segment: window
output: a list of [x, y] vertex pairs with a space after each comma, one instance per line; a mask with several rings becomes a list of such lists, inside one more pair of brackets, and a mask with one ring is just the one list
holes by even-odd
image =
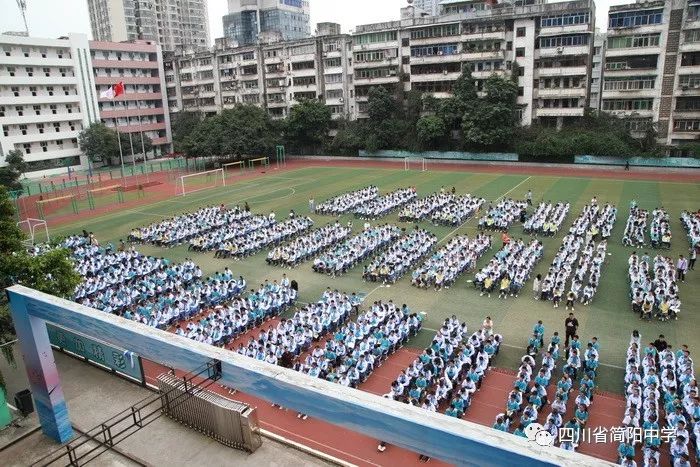
[[23, 116], [23, 106], [16, 106], [15, 109], [17, 113], [18, 116]]
[[681, 75], [679, 78], [679, 85], [681, 88], [685, 88], [700, 89], [700, 75]]
[[34, 109], [36, 115], [40, 115], [41, 113], [41, 106], [39, 105], [34, 105], [33, 107], [33, 111]]
[[653, 10], [631, 11], [627, 12], [611, 13], [609, 15], [609, 28], [619, 28], [655, 24], [661, 24], [663, 15], [663, 9], [655, 9]]
[[660, 42], [660, 34], [656, 34], [648, 34], [612, 37], [608, 38], [608, 49], [650, 47], [659, 46]]
[[676, 111], [696, 111], [700, 110], [700, 97], [678, 97], [676, 103]]
[[590, 16], [588, 12], [580, 12], [578, 13], [574, 13], [551, 16], [544, 16], [540, 18], [540, 27], [553, 27], [569, 25], [586, 24], [589, 22]]
[[700, 42], [700, 29], [693, 29], [685, 31], [685, 34], [684, 39], [686, 43], [695, 43]]
[[254, 52], [245, 52], [247, 53], [243, 53], [241, 58], [245, 61], [248, 60], [255, 60], [255, 56]]
[[415, 46], [411, 47], [411, 56], [414, 57], [433, 56], [452, 55], [457, 54], [459, 49], [458, 44], [455, 43], [451, 44], [444, 44], [429, 46]]
[[395, 68], [388, 67], [386, 68], [379, 68], [359, 69], [355, 70], [355, 79], [363, 79], [384, 78], [397, 75], [397, 72]]
[[13, 86], [11, 88], [11, 92], [13, 93], [14, 97], [19, 97], [19, 87]]
[[41, 143], [40, 141], [40, 147], [41, 147], [43, 152], [47, 152], [48, 150], [47, 146], [47, 142], [46, 141], [42, 141]]
[[44, 124], [40, 123], [39, 123], [36, 125], [38, 130], [40, 134], [43, 134], [44, 132]]
[[679, 132], [695, 132], [700, 131], [700, 120], [696, 119], [691, 120], [674, 120], [674, 125], [673, 130]]
[[57, 106], [54, 104], [52, 104], [49, 106], [52, 113], [53, 114], [57, 114]]
[[462, 69], [461, 62], [453, 62], [451, 63], [428, 64], [412, 65], [410, 70], [411, 74], [419, 75], [430, 74], [439, 74], [456, 73], [460, 73]]
[[431, 82], [421, 82], [413, 83], [413, 86], [417, 91], [427, 93], [451, 93], [454, 85], [454, 81], [433, 81]]
[[33, 68], [31, 67], [26, 67], [25, 70], [27, 74], [27, 76], [32, 77], [33, 75]]
[[53, 124], [55, 131], [56, 132], [60, 132], [60, 122], [54, 122]]
[[18, 127], [22, 135], [27, 135], [27, 125], [25, 124], [19, 124]]
[[541, 37], [539, 41], [539, 48], [550, 48], [568, 46], [580, 46], [588, 44], [589, 35], [567, 35], [565, 36]]
[[8, 65], [7, 69], [9, 76], [13, 77], [14, 76], [16, 71], [15, 67], [9, 66]]
[[27, 48], [22, 48], [22, 52], [24, 56], [25, 57], [29, 57], [30, 50]]
[[526, 28], [524, 27], [518, 27], [516, 30], [516, 37], [525, 37], [526, 35]]
[[26, 154], [30, 154], [31, 152], [31, 144], [29, 143], [24, 143], [23, 146], [23, 148]]
[[59, 68], [59, 72], [62, 77], [66, 77], [67, 73], [67, 69], [63, 68]]
[[46, 77], [49, 77], [50, 75], [50, 68], [46, 67], [44, 67], [42, 71], [43, 71]]
[[342, 59], [339, 57], [334, 57], [336, 58], [332, 58], [326, 59], [324, 61], [324, 66], [328, 68], [333, 67], [338, 67], [342, 66]]
[[64, 92], [65, 96], [70, 95], [70, 87], [66, 86], [63, 86], [62, 88]]
[[343, 97], [343, 90], [337, 89], [339, 90], [328, 90], [326, 93], [326, 99], [342, 99]]
[[315, 76], [310, 76], [308, 77], [294, 77], [293, 80], [293, 85], [298, 86], [307, 86], [316, 84], [316, 81]]
[[356, 43], [361, 45], [364, 44], [370, 44], [384, 42], [397, 41], [397, 31], [387, 31], [385, 32], [379, 32], [375, 33], [363, 34], [356, 36], [355, 39]]
[[342, 73], [338, 73], [340, 74], [329, 74], [324, 76], [324, 80], [326, 84], [329, 84], [342, 83], [342, 79], [343, 77]]
[[315, 62], [312, 60], [308, 61], [298, 62], [293, 62], [292, 65], [292, 70], [301, 70], [314, 69], [315, 67]]
[[8, 137], [9, 135], [9, 127], [7, 125], [3, 125], [3, 133], [5, 137]]
[[652, 77], [634, 77], [606, 78], [604, 80], [604, 90], [609, 91], [628, 91], [647, 90], [654, 89], [655, 83], [655, 77], [651, 76]]
[[653, 99], [605, 99], [602, 106], [603, 110], [610, 111], [628, 111], [651, 110], [653, 109]]
[[523, 96], [524, 94], [524, 87], [520, 86], [522, 87], [518, 87], [518, 96]]
[[377, 50], [364, 52], [354, 53], [356, 63], [360, 63], [375, 62], [386, 60], [392, 58], [396, 58], [398, 53], [398, 49], [386, 49], [382, 50]]
[[700, 65], [700, 52], [691, 52], [687, 53], [681, 53], [681, 66], [696, 66]]
[[626, 129], [631, 132], [644, 132], [650, 128], [652, 124], [652, 118], [627, 118], [623, 120]]
[[0, 117], [4, 117], [5, 115], [5, 106], [0, 106]]
[[67, 113], [72, 113], [72, 105], [70, 104], [66, 104], [66, 109]]
[[30, 86], [29, 89], [32, 96], [36, 96], [37, 94], [37, 88], [33, 86]]
[[418, 39], [438, 37], [455, 36], [460, 34], [459, 24], [450, 24], [446, 25], [436, 26], [413, 30], [411, 32], [411, 39]]
[[518, 47], [517, 49], [516, 47], [515, 56], [518, 57], [524, 57], [525, 55], [525, 48], [523, 47]]

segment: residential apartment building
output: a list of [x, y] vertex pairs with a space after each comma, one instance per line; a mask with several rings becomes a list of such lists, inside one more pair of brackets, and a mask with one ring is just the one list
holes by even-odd
[[228, 47], [227, 40], [217, 41], [218, 46], [209, 52], [169, 56], [165, 62], [165, 75], [168, 103], [172, 112], [184, 110], [195, 111], [212, 114], [240, 103], [259, 105], [266, 108], [273, 118], [283, 118], [287, 116], [291, 107], [303, 99], [322, 98], [330, 108], [334, 118], [349, 118], [353, 107], [351, 37], [347, 35], [326, 35], [301, 40], [234, 48]]
[[697, 138], [700, 134], [700, 0], [648, 1], [610, 7], [608, 27], [601, 109], [626, 118], [631, 130], [641, 136], [651, 125], [656, 129], [660, 143], [677, 145]]
[[604, 70], [604, 63], [606, 40], [606, 35], [597, 31], [596, 32], [594, 38], [594, 50], [592, 60], [592, 66], [590, 92], [590, 108], [594, 111], [599, 111], [601, 103], [601, 92], [603, 84]]
[[[171, 152], [170, 117], [165, 89], [165, 77], [161, 47], [154, 42], [146, 41], [126, 42], [122, 43], [91, 41], [89, 44], [92, 68], [98, 101], [100, 119], [109, 127], [119, 131], [122, 138], [129, 138], [133, 142], [134, 152], [139, 158], [142, 153], [141, 134], [146, 135], [152, 140], [153, 150], [145, 156], [151, 158]], [[113, 100], [99, 98], [101, 92], [120, 82], [124, 82], [125, 94]]]
[[107, 42], [120, 42], [140, 40], [155, 41], [166, 51], [186, 50], [190, 48], [205, 49], [210, 46], [210, 38], [206, 0], [88, 0], [89, 13], [93, 37], [96, 41]]
[[228, 0], [228, 14], [222, 18], [223, 23], [224, 35], [240, 46], [251, 45], [260, 42], [270, 42], [294, 40], [306, 38], [311, 36], [310, 17], [310, 0]]
[[420, 11], [432, 16], [437, 16], [440, 12], [440, 6], [441, 0], [409, 0], [409, 4], [411, 4], [420, 10]]
[[99, 120], [99, 113], [96, 90], [90, 63], [90, 52], [87, 36], [82, 34], [73, 34], [57, 39], [49, 39], [4, 35], [0, 35], [0, 46], [2, 50], [0, 57], [0, 124], [2, 131], [0, 138], [0, 165], [5, 165], [5, 158], [10, 150], [21, 150], [28, 165], [27, 176], [34, 177], [66, 172], [67, 168], [80, 169], [87, 168], [87, 158], [82, 155], [78, 143], [78, 136], [82, 129]]

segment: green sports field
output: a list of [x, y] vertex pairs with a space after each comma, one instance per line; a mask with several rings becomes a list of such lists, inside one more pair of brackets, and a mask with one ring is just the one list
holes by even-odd
[[[317, 204], [333, 196], [372, 184], [377, 185], [382, 194], [400, 187], [416, 186], [419, 197], [444, 188], [456, 187], [457, 194], [469, 193], [493, 200], [506, 196], [523, 199], [529, 188], [533, 191], [533, 200], [566, 201], [571, 203], [569, 214], [557, 236], [544, 239], [545, 248], [544, 257], [534, 272], [545, 273], [569, 224], [592, 197], [597, 196], [600, 203], [611, 202], [618, 206], [618, 217], [608, 247], [608, 260], [603, 268], [601, 284], [591, 306], [578, 306], [575, 312], [580, 323], [579, 334], [584, 342], [595, 335], [601, 344], [601, 370], [598, 380], [601, 389], [620, 393], [625, 352], [631, 330], [639, 329], [645, 341], [653, 340], [662, 332], [675, 347], [687, 343], [694, 354], [700, 351], [700, 316], [697, 312], [700, 300], [696, 287], [700, 286], [700, 269], [690, 272], [686, 281], [681, 287], [682, 312], [678, 322], [641, 322], [630, 310], [628, 298], [627, 261], [631, 249], [622, 247], [621, 241], [630, 201], [635, 199], [642, 208], [651, 210], [662, 205], [672, 217], [672, 255], [686, 254], [689, 246], [685, 232], [678, 218], [681, 211], [700, 209], [700, 184], [484, 173], [472, 173], [453, 171], [408, 172], [393, 169], [328, 167], [315, 167], [263, 175], [251, 179], [138, 208], [118, 212], [52, 229], [52, 236], [76, 234], [83, 229], [94, 232], [101, 243], [116, 242], [128, 235], [130, 229], [208, 205], [248, 203], [255, 214], [275, 211], [279, 220], [292, 209], [301, 214], [308, 214], [308, 199], [314, 198]], [[140, 244], [139, 251], [180, 261], [189, 256], [208, 274], [229, 266], [235, 274], [242, 274], [251, 285], [268, 278], [275, 279], [286, 273], [300, 284], [301, 301], [316, 301], [327, 286], [349, 292], [366, 292], [371, 300], [380, 299], [406, 303], [415, 311], [426, 311], [425, 331], [410, 343], [418, 348], [427, 344], [444, 318], [454, 314], [474, 329], [487, 314], [493, 318], [496, 330], [505, 337], [505, 346], [495, 361], [496, 366], [514, 368], [523, 352], [533, 325], [539, 318], [545, 323], [547, 339], [555, 330], [563, 334], [563, 323], [567, 313], [563, 306], [555, 310], [551, 304], [532, 300], [529, 282], [520, 297], [502, 301], [495, 297], [480, 297], [469, 282], [474, 273], [465, 273], [449, 291], [420, 290], [410, 285], [410, 273], [389, 288], [362, 281], [362, 266], [357, 266], [343, 277], [333, 278], [313, 272], [309, 261], [290, 271], [265, 264], [266, 251], [240, 261], [215, 259], [213, 253], [189, 254], [185, 245], [168, 250]], [[442, 245], [457, 234], [475, 234], [477, 221], [474, 217], [458, 228], [438, 227], [424, 221], [421, 226], [434, 232]], [[482, 257], [479, 267], [489, 260], [501, 243], [495, 236], [494, 248]], [[361, 230], [362, 222], [347, 214], [339, 219], [344, 223], [353, 219], [355, 231]], [[332, 221], [333, 217], [312, 215], [317, 227]], [[408, 227], [393, 214], [374, 222], [389, 222]], [[523, 235], [521, 225], [515, 224], [509, 233], [514, 239]]]

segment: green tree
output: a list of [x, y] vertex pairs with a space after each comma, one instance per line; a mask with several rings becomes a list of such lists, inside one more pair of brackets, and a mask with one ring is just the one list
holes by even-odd
[[185, 148], [186, 142], [190, 135], [204, 118], [201, 112], [182, 111], [176, 114], [173, 118], [171, 124], [171, 128], [174, 150], [176, 152], [184, 152]]
[[102, 123], [93, 123], [87, 128], [83, 129], [79, 135], [78, 140], [80, 149], [87, 157], [90, 163], [101, 162], [112, 165], [113, 159], [119, 159], [119, 151], [118, 136], [116, 132]]
[[484, 82], [485, 96], [467, 104], [462, 121], [462, 129], [465, 142], [468, 147], [485, 148], [502, 148], [510, 145], [518, 123], [515, 115], [518, 89], [517, 83], [508, 78], [493, 75]]
[[426, 149], [432, 149], [437, 148], [445, 144], [445, 138], [447, 134], [447, 127], [444, 120], [439, 116], [433, 115], [421, 117], [416, 124], [416, 134], [420, 147]]
[[143, 133], [143, 147], [146, 152], [142, 151], [141, 137], [141, 133], [133, 132], [135, 133], [131, 133], [131, 141], [128, 133], [122, 133], [119, 138], [121, 144], [121, 148], [124, 156], [132, 156], [132, 143], [133, 145], [133, 152], [137, 159], [144, 157], [153, 149], [152, 139], [147, 135]]
[[24, 156], [21, 150], [14, 149], [9, 151], [5, 159], [7, 165], [0, 168], [0, 184], [10, 190], [21, 190], [22, 186], [19, 180], [23, 174], [27, 171], [27, 164], [24, 160]]
[[24, 161], [24, 154], [20, 149], [15, 149], [8, 152], [5, 160], [9, 167], [20, 175], [20, 178], [26, 172], [28, 168], [28, 164]]
[[[67, 250], [63, 249], [56, 249], [44, 255], [35, 257], [28, 254], [23, 244], [24, 234], [16, 225], [14, 208], [5, 188], [0, 187], [0, 288], [5, 288], [15, 284], [21, 284], [57, 296], [67, 298], [71, 296], [80, 281], [80, 277], [74, 269]], [[0, 344], [12, 340], [14, 336], [14, 329], [9, 312], [7, 296], [3, 293], [0, 297]], [[12, 353], [5, 353], [12, 348], [4, 345], [3, 350], [7, 359], [12, 360]]]
[[285, 133], [288, 140], [298, 151], [302, 152], [307, 151], [316, 152], [327, 143], [332, 117], [330, 108], [320, 101], [315, 99], [303, 100], [291, 108], [289, 117], [286, 122], [286, 128]]

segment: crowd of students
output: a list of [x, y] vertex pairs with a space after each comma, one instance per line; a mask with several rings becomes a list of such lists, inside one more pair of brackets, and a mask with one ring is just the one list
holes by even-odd
[[376, 219], [387, 215], [391, 212], [403, 205], [416, 199], [416, 191], [415, 187], [398, 189], [385, 195], [372, 199], [356, 207], [354, 212], [356, 217], [363, 219]]
[[527, 201], [517, 201], [510, 198], [500, 200], [495, 206], [491, 205], [487, 208], [486, 214], [479, 219], [478, 224], [479, 229], [507, 231], [514, 222], [519, 221], [524, 221], [528, 204]]
[[[635, 459], [638, 447], [642, 449], [644, 466], [661, 466], [661, 446], [666, 443], [672, 467], [689, 467], [691, 456], [700, 461], [700, 400], [691, 357], [687, 345], [675, 351], [663, 335], [643, 348], [639, 332], [635, 330], [632, 334], [627, 352], [625, 382], [626, 409], [623, 421], [623, 436], [618, 448], [620, 464], [627, 467], [636, 467]], [[695, 453], [691, 454], [694, 445]]]
[[511, 241], [510, 239], [476, 275], [473, 282], [475, 287], [480, 290], [482, 296], [486, 294], [490, 295], [495, 290], [499, 290], [499, 297], [505, 299], [508, 295], [517, 297], [525, 283], [529, 278], [534, 267], [542, 257], [543, 245], [541, 241], [534, 239], [527, 244], [521, 239]]
[[188, 249], [190, 251], [202, 252], [216, 250], [222, 246], [226, 246], [230, 243], [233, 244], [236, 240], [253, 232], [275, 225], [276, 222], [273, 216], [252, 215], [254, 216], [247, 216], [237, 221], [202, 232], [189, 240]]
[[436, 252], [412, 273], [412, 285], [421, 288], [428, 288], [432, 287], [439, 291], [442, 287], [449, 288], [463, 272], [476, 268], [476, 263], [491, 246], [491, 235], [480, 233], [471, 239], [465, 236], [457, 236], [452, 239], [442, 248]]
[[468, 195], [459, 196], [453, 199], [449, 202], [438, 209], [432, 214], [431, 219], [434, 224], [440, 225], [457, 226], [462, 224], [479, 210], [485, 201], [483, 198], [472, 197], [469, 193]]
[[298, 235], [308, 232], [313, 227], [313, 220], [308, 217], [298, 217], [294, 216], [282, 222], [274, 222], [267, 226], [250, 232], [241, 236], [224, 241], [216, 242], [213, 246], [216, 250], [216, 256], [222, 258], [232, 257], [239, 258], [254, 254], [271, 245], [277, 245]]
[[378, 197], [379, 193], [378, 187], [374, 186], [369, 186], [364, 188], [337, 196], [315, 206], [315, 213], [323, 215], [339, 215], [353, 210], [357, 207], [369, 201]]
[[392, 284], [402, 276], [430, 251], [437, 242], [437, 237], [433, 234], [424, 229], [416, 228], [409, 233], [403, 236], [384, 251], [371, 260], [364, 268], [363, 273], [363, 278], [368, 281], [375, 282], [382, 282], [385, 284]]
[[399, 219], [403, 222], [417, 222], [425, 219], [438, 209], [440, 209], [455, 199], [454, 194], [448, 192], [443, 189], [438, 193], [434, 193], [428, 196], [421, 198], [410, 203], [401, 209], [399, 213]]
[[558, 231], [562, 223], [568, 214], [570, 207], [569, 203], [559, 202], [553, 205], [551, 202], [541, 202], [537, 207], [535, 211], [523, 224], [524, 232], [530, 234], [538, 234], [546, 236], [554, 236]]
[[144, 227], [132, 229], [127, 239], [133, 243], [148, 243], [165, 247], [170, 247], [185, 243], [206, 231], [237, 224], [252, 216], [250, 212], [237, 206], [230, 209], [222, 206], [209, 206], [190, 213], [183, 214], [148, 225]]
[[700, 211], [693, 213], [684, 210], [681, 213], [680, 218], [681, 222], [685, 229], [689, 240], [691, 251], [700, 249]]
[[236, 297], [224, 304], [217, 305], [208, 313], [202, 313], [184, 325], [176, 324], [176, 334], [201, 342], [221, 347], [227, 345], [239, 335], [273, 317], [277, 316], [294, 304], [297, 298], [297, 291], [291, 287], [291, 283], [285, 275], [279, 285], [276, 280], [271, 283], [267, 280], [256, 289], [252, 289], [246, 298]]
[[266, 260], [268, 264], [288, 267], [292, 268], [305, 261], [312, 258], [323, 251], [346, 239], [352, 232], [350, 227], [343, 226], [337, 220], [336, 222], [314, 230], [284, 245], [273, 248], [268, 254]]
[[[477, 392], [494, 356], [496, 355], [503, 340], [502, 336], [493, 333], [492, 326], [483, 327], [470, 335], [466, 323], [461, 323], [454, 315], [445, 321], [433, 338], [431, 343], [407, 368], [402, 371], [391, 385], [390, 391], [385, 397], [435, 412], [446, 406], [445, 415], [461, 418], [470, 406], [473, 394]], [[486, 322], [491, 322], [489, 317]]]
[[598, 206], [597, 197], [594, 197], [589, 204], [585, 205], [579, 215], [574, 221], [569, 229], [569, 233], [577, 236], [585, 236], [587, 240], [600, 238], [604, 239], [608, 239], [611, 235], [617, 215], [617, 209], [614, 205], [606, 204], [602, 207]]
[[[640, 314], [641, 319], [651, 320], [655, 316], [662, 321], [677, 319], [680, 312], [681, 306], [677, 281], [680, 277], [672, 258], [658, 255], [652, 259], [645, 253], [641, 258], [633, 251], [628, 261], [628, 272], [630, 283], [630, 294], [633, 311]], [[687, 263], [680, 262], [681, 268], [687, 267]]]
[[83, 278], [72, 298], [80, 304], [115, 314], [155, 327], [164, 328], [180, 320], [188, 319], [205, 309], [224, 304], [240, 295], [245, 289], [246, 283], [242, 277], [236, 278], [228, 268], [205, 279], [200, 268], [188, 258], [182, 264], [173, 264], [167, 259], [143, 256], [132, 248], [119, 247], [116, 252], [112, 244], [101, 248], [91, 236], [71, 236], [60, 245], [69, 250], [76, 268]]
[[[497, 415], [493, 428], [509, 433], [512, 427], [516, 427], [512, 433], [517, 436], [526, 437], [527, 427], [538, 420], [540, 414], [549, 409], [548, 415], [544, 419], [543, 430], [548, 433], [552, 444], [567, 450], [575, 450], [582, 440], [582, 430], [586, 427], [589, 416], [589, 408], [593, 402], [593, 391], [598, 368], [600, 347], [597, 338], [593, 337], [584, 348], [576, 334], [570, 341], [563, 355], [559, 354], [561, 342], [558, 332], [554, 333], [548, 345], [544, 347], [545, 326], [539, 320], [533, 327], [532, 335], [528, 342], [527, 352], [522, 358], [512, 390], [508, 396], [504, 412]], [[579, 388], [573, 404], [574, 410], [573, 414], [567, 414], [569, 401], [576, 384]], [[553, 376], [562, 356], [563, 358], [562, 377], [555, 384]], [[548, 390], [554, 384], [556, 388], [553, 397], [549, 399]], [[539, 370], [536, 360], [541, 355]]]
[[386, 224], [374, 227], [367, 226], [361, 233], [350, 238], [342, 243], [335, 246], [326, 253], [316, 258], [313, 264], [313, 270], [320, 273], [328, 274], [334, 276], [338, 276], [343, 274], [378, 250], [387, 246], [400, 237], [402, 232], [400, 228], [394, 225]]
[[668, 214], [663, 207], [654, 210], [651, 215], [650, 234], [650, 243], [653, 248], [660, 248], [670, 249], [672, 236], [670, 226], [670, 219]]
[[643, 248], [646, 244], [645, 233], [649, 215], [649, 212], [638, 207], [635, 201], [632, 201], [630, 205], [630, 209], [628, 218], [623, 236], [623, 245], [639, 248]]

